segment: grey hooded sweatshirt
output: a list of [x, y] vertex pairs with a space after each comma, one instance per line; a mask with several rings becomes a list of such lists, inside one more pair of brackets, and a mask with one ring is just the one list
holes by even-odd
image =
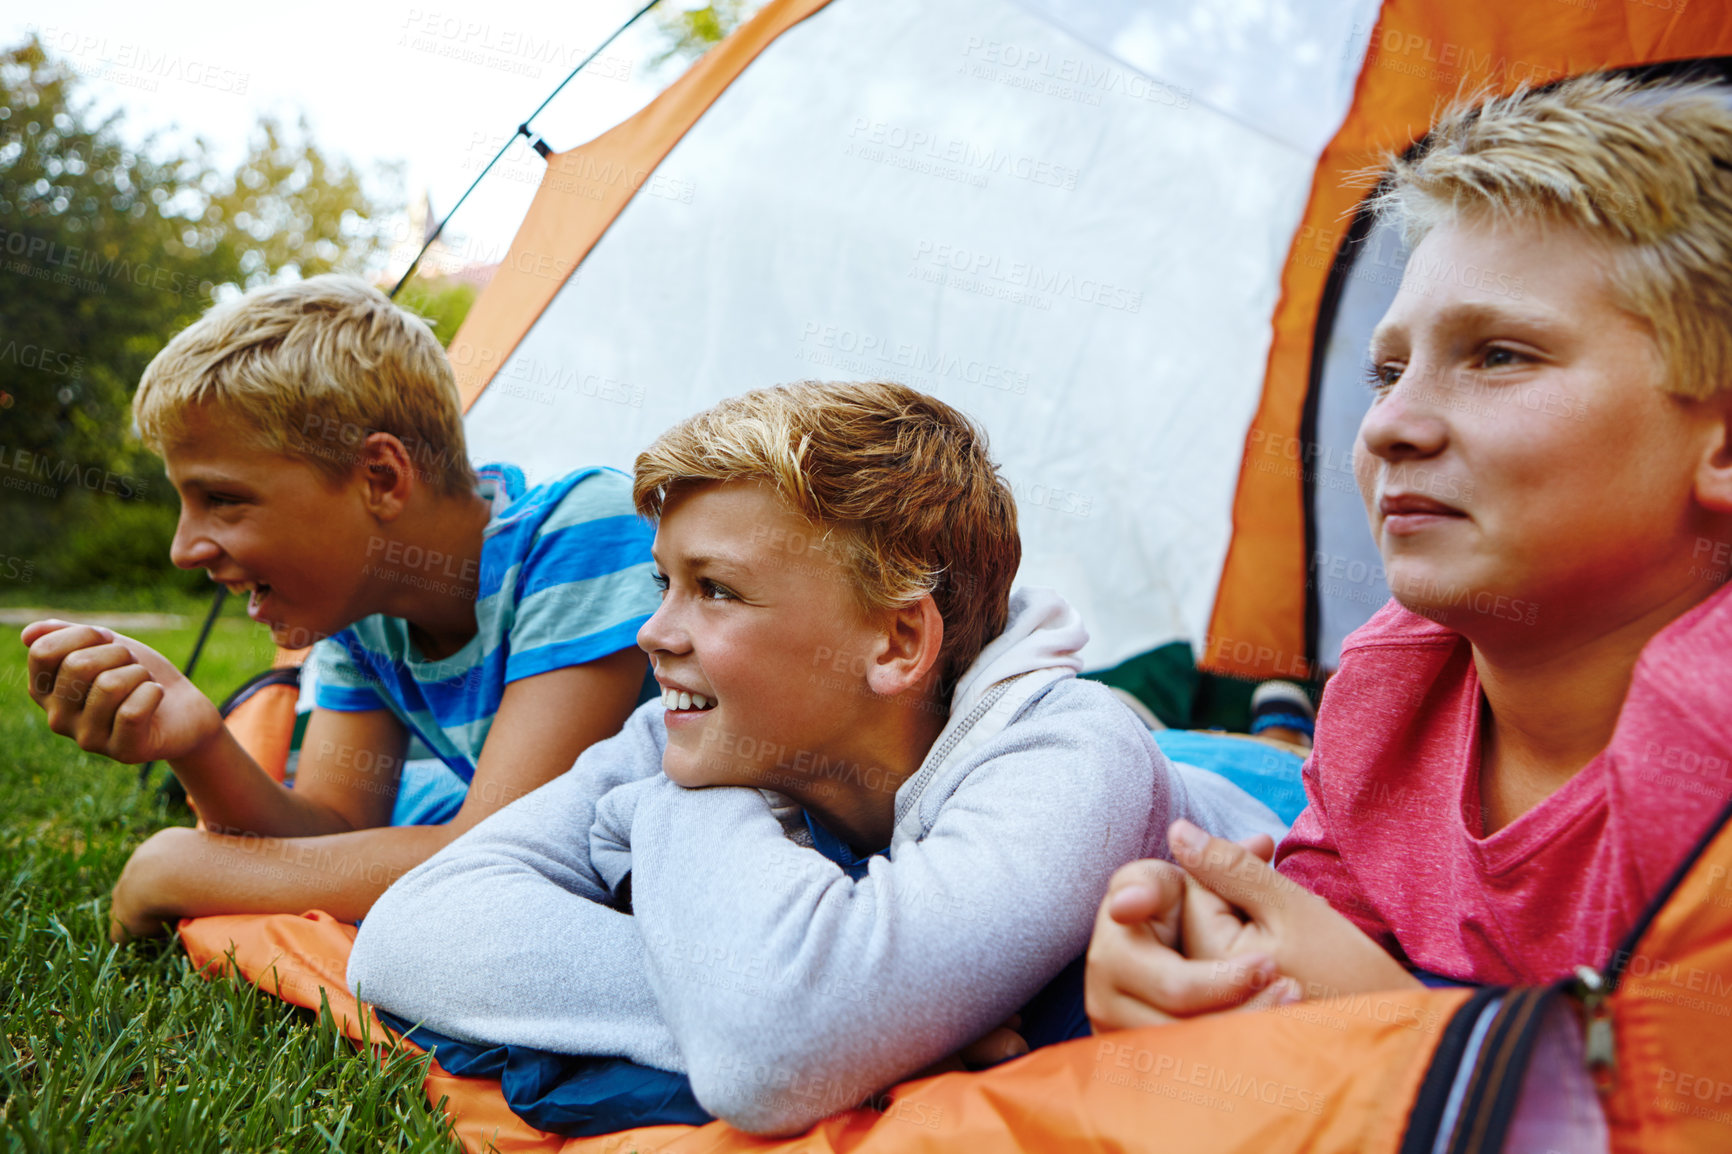
[[[1098, 903], [1114, 868], [1139, 857], [1166, 857], [1165, 828], [1179, 816], [1226, 837], [1285, 830], [1267, 809], [1217, 776], [1167, 762], [1141, 723], [1103, 686], [1075, 678], [1085, 634], [1073, 610], [1049, 590], [1025, 589], [1013, 595], [1010, 622], [958, 683], [949, 720], [921, 767], [896, 790], [893, 841], [857, 881], [813, 848], [800, 814], [778, 795], [747, 787], [680, 788], [659, 772], [667, 734], [660, 700], [639, 707], [618, 735], [589, 748], [566, 774], [489, 817], [396, 883], [369, 911], [351, 952], [348, 985], [360, 998], [457, 1039], [626, 1058], [689, 1076], [697, 1100], [714, 1115], [750, 1132], [792, 1133], [865, 1099], [1001, 1024], [1086, 947]], [[615, 890], [631, 874], [631, 914], [615, 908]]]

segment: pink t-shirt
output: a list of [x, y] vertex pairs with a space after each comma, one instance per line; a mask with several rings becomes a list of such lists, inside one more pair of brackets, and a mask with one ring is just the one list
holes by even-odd
[[1313, 754], [1303, 770], [1308, 804], [1275, 857], [1279, 871], [1324, 897], [1396, 956], [1425, 971], [1468, 982], [1535, 984], [1566, 976], [1579, 964], [1602, 966], [1719, 815], [1732, 793], [1732, 588], [1727, 586], [1662, 630], [1644, 647], [1609, 745], [1555, 793], [1490, 837], [1481, 836], [1479, 736], [1482, 698], [1469, 644], [1461, 635], [1391, 602], [1344, 643], [1341, 666], [1324, 691]]

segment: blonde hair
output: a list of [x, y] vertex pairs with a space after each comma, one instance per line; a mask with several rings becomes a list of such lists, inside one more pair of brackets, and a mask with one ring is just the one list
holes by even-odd
[[865, 608], [902, 608], [931, 593], [944, 624], [938, 683], [941, 699], [1008, 619], [1009, 590], [1021, 557], [1014, 498], [989, 457], [986, 434], [956, 409], [906, 386], [891, 382], [843, 383], [805, 382], [753, 391], [725, 401], [670, 428], [636, 459], [633, 496], [640, 514], [658, 519], [669, 494], [681, 486], [740, 480], [765, 482], [797, 514], [832, 533], [840, 560]]
[[1543, 90], [1520, 89], [1506, 96], [1452, 106], [1409, 156], [1390, 158], [1385, 186], [1372, 203], [1378, 214], [1400, 225], [1412, 246], [1440, 223], [1477, 219], [1568, 225], [1607, 245], [1612, 284], [1622, 307], [1651, 324], [1664, 365], [1667, 392], [1702, 400], [1732, 385], [1732, 253], [1732, 90], [1708, 82], [1643, 82], [1624, 76], [1589, 74]]
[[446, 355], [425, 323], [392, 303], [382, 292], [351, 276], [325, 275], [261, 288], [213, 309], [179, 334], [148, 364], [133, 400], [134, 417], [146, 444], [159, 453], [186, 435], [189, 409], [209, 405], [244, 426], [256, 448], [302, 459], [333, 480], [346, 476], [357, 462], [356, 447], [371, 432], [388, 432], [402, 441], [417, 469], [439, 492], [456, 496], [473, 490], [477, 479], [467, 459], [457, 385]]

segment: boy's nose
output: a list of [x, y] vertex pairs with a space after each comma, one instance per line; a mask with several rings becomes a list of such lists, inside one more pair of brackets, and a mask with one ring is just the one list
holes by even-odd
[[1440, 452], [1448, 441], [1448, 427], [1440, 403], [1440, 391], [1448, 388], [1448, 383], [1437, 380], [1435, 371], [1418, 362], [1409, 365], [1397, 383], [1373, 402], [1362, 421], [1359, 439], [1364, 450], [1377, 457], [1390, 461], [1430, 456]]
[[208, 566], [216, 561], [221, 552], [218, 546], [192, 524], [183, 509], [178, 521], [170, 550], [171, 561], [178, 567], [187, 569]]
[[665, 653], [682, 653], [690, 650], [689, 639], [678, 621], [674, 598], [667, 596], [640, 629], [637, 636], [637, 645], [648, 654]]

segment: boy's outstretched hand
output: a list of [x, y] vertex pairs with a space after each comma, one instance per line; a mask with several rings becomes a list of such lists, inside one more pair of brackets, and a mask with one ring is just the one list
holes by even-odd
[[28, 648], [28, 688], [31, 698], [45, 711], [51, 731], [75, 740], [81, 748], [128, 764], [183, 758], [224, 729], [219, 711], [173, 664], [148, 646], [104, 628], [45, 619], [26, 626], [20, 637]]
[[1414, 987], [1417, 981], [1391, 956], [1321, 898], [1277, 873], [1268, 863], [1274, 848], [1267, 838], [1251, 839], [1245, 846], [1211, 836], [1181, 820], [1168, 835], [1177, 864], [1142, 860], [1119, 869], [1101, 906], [1089, 952], [1086, 988], [1087, 1010], [1097, 1032], [1151, 1025], [1233, 1007], [1260, 1008], [1317, 996]]

